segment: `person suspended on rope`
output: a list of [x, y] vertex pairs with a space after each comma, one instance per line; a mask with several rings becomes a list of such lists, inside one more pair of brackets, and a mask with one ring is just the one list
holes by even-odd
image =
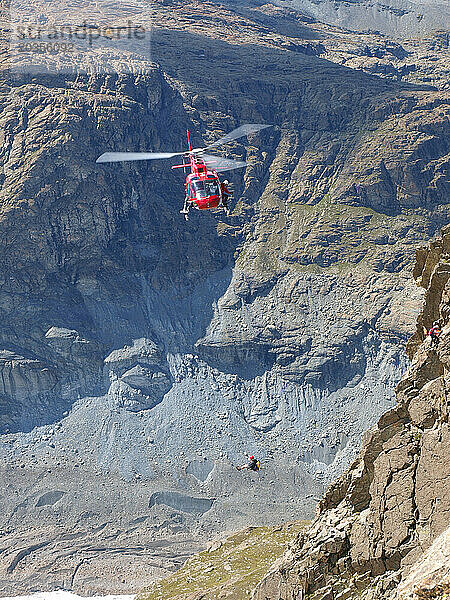
[[222, 205], [225, 209], [228, 215], [229, 214], [228, 201], [231, 197], [232, 199], [232, 194], [228, 188], [229, 182], [228, 180], [224, 180], [221, 184], [221, 203]]
[[433, 347], [437, 347], [439, 342], [439, 338], [441, 333], [441, 329], [439, 323], [439, 321], [435, 321], [433, 324], [432, 328], [429, 330], [428, 335], [430, 335], [431, 339], [431, 344]]
[[244, 465], [240, 466], [236, 466], [237, 470], [241, 470], [246, 469], [254, 471], [259, 471], [260, 465], [260, 461], [256, 459], [253, 455], [245, 455], [248, 456], [248, 463]]

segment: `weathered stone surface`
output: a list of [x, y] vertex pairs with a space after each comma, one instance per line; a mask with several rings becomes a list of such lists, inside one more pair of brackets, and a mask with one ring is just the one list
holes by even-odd
[[[371, 31], [376, 30], [393, 35], [398, 39], [410, 36], [421, 37], [428, 32], [445, 28], [443, 16], [447, 11], [446, 5], [442, 2], [425, 1], [419, 4], [411, 0], [390, 0], [386, 2], [381, 2], [376, 0], [368, 1], [357, 0], [353, 2], [344, 2], [340, 0], [333, 2], [322, 0], [314, 2], [310, 0], [289, 0], [289, 2], [274, 2], [284, 7], [287, 5], [298, 10], [303, 14], [353, 30]], [[384, 46], [380, 45], [378, 52], [368, 52], [368, 56], [379, 57], [386, 50], [396, 53], [398, 48], [388, 41]], [[448, 36], [447, 31], [442, 31], [443, 37]]]
[[450, 593], [450, 528], [448, 528], [435, 539], [433, 543], [412, 568], [409, 573], [400, 584], [397, 591], [397, 596], [398, 600], [416, 600], [424, 598], [445, 598], [445, 594]]
[[162, 401], [165, 394], [170, 390], [173, 382], [169, 366], [160, 348], [151, 340], [143, 338], [132, 341], [133, 345], [124, 347], [109, 354], [105, 359], [105, 372], [111, 382], [108, 393], [116, 406], [125, 408], [134, 411], [147, 410], [152, 408]]

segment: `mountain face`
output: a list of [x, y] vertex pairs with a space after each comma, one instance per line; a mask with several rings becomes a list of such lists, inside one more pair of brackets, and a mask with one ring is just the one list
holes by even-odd
[[[409, 346], [413, 362], [397, 388], [397, 406], [382, 416], [377, 425], [365, 434], [361, 455], [341, 478], [329, 488], [319, 506], [319, 513], [310, 530], [298, 539], [287, 554], [258, 587], [254, 599], [325, 599], [347, 598], [411, 600], [421, 598], [445, 598], [450, 590], [450, 575], [448, 557], [450, 553], [449, 522], [450, 439], [448, 390], [449, 334], [450, 228], [446, 227], [438, 240], [418, 252], [415, 273], [418, 283], [426, 288], [425, 304], [419, 318], [416, 332]], [[439, 320], [443, 328], [437, 345], [433, 344], [427, 332], [435, 320]]]
[[[5, 72], [1, 90], [0, 305], [2, 313], [0, 417], [1, 528], [0, 589], [7, 593], [62, 587], [85, 593], [135, 590], [176, 567], [215, 532], [313, 514], [316, 495], [356, 457], [361, 435], [393, 404], [393, 389], [407, 365], [403, 347], [413, 328], [423, 296], [411, 280], [412, 256], [419, 243], [431, 239], [448, 219], [448, 103], [444, 65], [432, 69], [433, 58], [446, 54], [441, 37], [402, 46], [374, 34], [352, 34], [305, 19], [293, 11], [272, 6], [227, 7], [197, 3], [156, 3], [152, 15], [152, 61], [144, 65], [129, 57], [128, 74], [23, 75]], [[227, 148], [228, 155], [249, 161], [246, 171], [231, 174], [236, 202], [229, 220], [220, 213], [193, 214], [187, 224], [182, 219], [183, 177], [162, 163], [94, 164], [104, 150], [183, 150], [187, 126], [197, 147], [248, 121], [275, 126]], [[260, 477], [235, 471], [249, 450], [263, 461]], [[107, 568], [115, 573], [107, 583], [98, 578]]]
[[349, 29], [358, 31], [373, 30], [392, 36], [398, 39], [418, 36], [422, 37], [435, 30], [446, 30], [450, 21], [450, 14], [447, 4], [439, 0], [428, 0], [421, 2], [414, 0], [392, 0], [388, 2], [373, 0], [278, 0], [276, 4], [298, 10], [321, 21]]

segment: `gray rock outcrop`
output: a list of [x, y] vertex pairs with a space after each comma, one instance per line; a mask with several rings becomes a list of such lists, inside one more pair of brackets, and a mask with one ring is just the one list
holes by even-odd
[[156, 344], [150, 340], [143, 338], [133, 341], [132, 347], [126, 346], [119, 350], [115, 350], [104, 359], [105, 368], [111, 381], [108, 393], [117, 407], [123, 407], [128, 410], [137, 411], [150, 409], [160, 402], [172, 386], [172, 380], [169, 371], [169, 366], [163, 357], [163, 354]]
[[450, 17], [448, 7], [444, 2], [437, 0], [426, 0], [419, 3], [414, 0], [389, 0], [388, 2], [376, 0], [358, 0], [350, 2], [339, 0], [332, 2], [328, 0], [282, 0], [275, 3], [284, 7], [288, 6], [300, 11], [301, 13], [325, 22], [349, 29], [362, 31], [367, 30], [378, 31], [392, 36], [398, 39], [417, 36], [423, 36], [433, 31], [447, 29]]

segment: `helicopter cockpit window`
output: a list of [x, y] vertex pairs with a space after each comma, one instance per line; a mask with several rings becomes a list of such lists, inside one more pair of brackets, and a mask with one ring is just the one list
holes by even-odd
[[204, 188], [203, 181], [198, 180], [194, 180], [192, 181], [191, 182], [191, 195], [192, 197], [196, 197], [198, 199], [206, 197], [206, 193]]
[[214, 178], [210, 180], [205, 180], [204, 182], [206, 191], [208, 196], [212, 196], [219, 195], [219, 190], [217, 182]]
[[198, 199], [204, 198], [210, 196], [219, 195], [219, 191], [217, 182], [213, 179], [209, 180], [195, 180], [191, 181], [191, 196], [194, 196]]

